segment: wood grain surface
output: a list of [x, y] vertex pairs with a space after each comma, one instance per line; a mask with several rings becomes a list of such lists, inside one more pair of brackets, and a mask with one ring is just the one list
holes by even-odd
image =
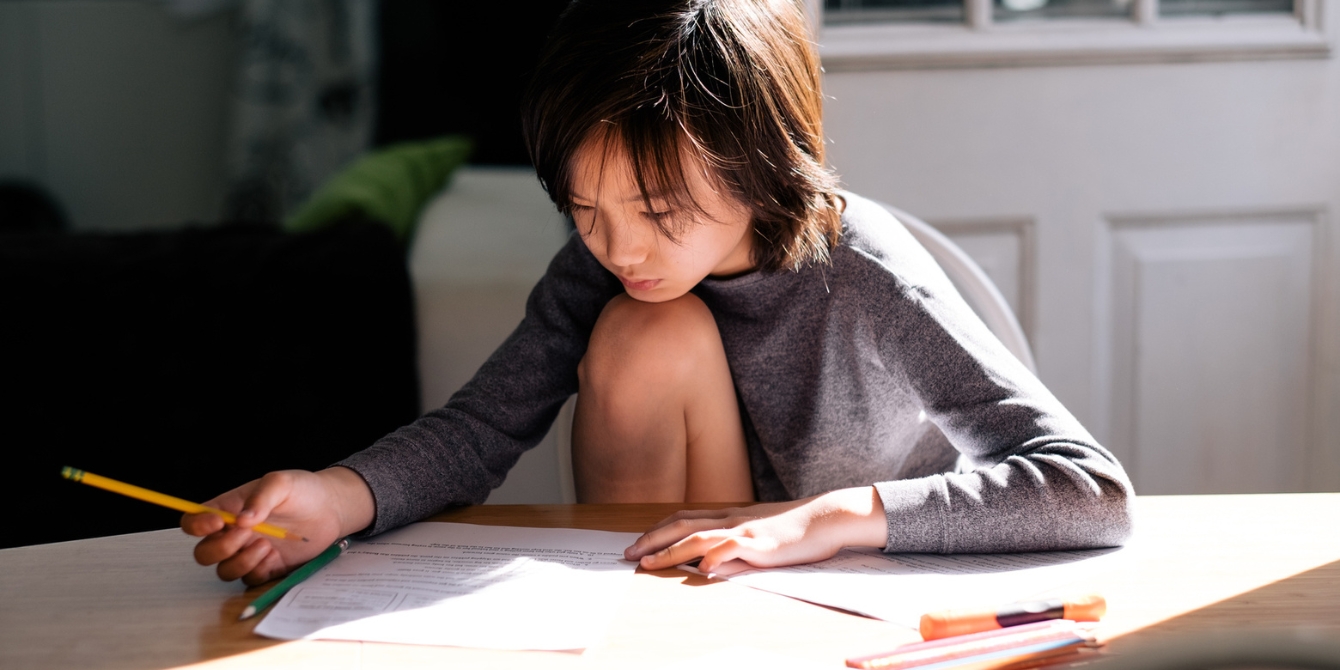
[[[239, 611], [269, 586], [246, 589], [236, 583], [224, 583], [191, 559], [192, 539], [175, 530], [0, 550], [0, 668], [306, 668], [460, 667], [479, 668], [659, 668], [739, 646], [779, 653], [803, 667], [841, 668], [846, 657], [875, 653], [919, 639], [914, 630], [675, 570], [638, 573], [605, 642], [582, 653], [510, 652], [353, 642], [278, 642], [252, 634], [256, 620], [237, 622]], [[1138, 522], [1134, 561], [1083, 586], [1106, 595], [1110, 605], [1103, 627], [1108, 655], [1206, 632], [1230, 634], [1279, 630], [1340, 639], [1340, 494], [1144, 497], [1137, 500]], [[436, 516], [434, 520], [501, 525], [640, 531], [683, 506], [659, 505], [485, 506], [458, 509]]]

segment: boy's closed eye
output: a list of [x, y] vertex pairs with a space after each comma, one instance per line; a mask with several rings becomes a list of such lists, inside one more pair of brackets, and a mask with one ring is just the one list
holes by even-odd
[[[677, 212], [671, 208], [667, 208], [663, 210], [659, 210], [643, 211], [639, 215], [653, 222], [660, 222], [672, 219], [676, 216]], [[590, 216], [595, 210], [595, 206], [574, 203], [569, 206], [570, 213], [575, 217], [579, 216], [583, 217]]]
[[589, 205], [574, 204], [569, 204], [569, 213], [580, 234], [585, 237], [593, 232], [594, 226], [594, 207]]

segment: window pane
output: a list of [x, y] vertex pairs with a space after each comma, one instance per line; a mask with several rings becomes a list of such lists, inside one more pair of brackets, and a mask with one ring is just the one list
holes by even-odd
[[1129, 17], [1134, 0], [994, 0], [994, 11], [993, 18], [998, 21], [1030, 18]]
[[1219, 15], [1233, 13], [1261, 13], [1268, 12], [1291, 13], [1294, 9], [1293, 0], [1160, 0], [1160, 14], [1164, 16], [1191, 15]]
[[824, 0], [824, 24], [829, 25], [857, 23], [893, 22], [964, 22], [963, 0]]

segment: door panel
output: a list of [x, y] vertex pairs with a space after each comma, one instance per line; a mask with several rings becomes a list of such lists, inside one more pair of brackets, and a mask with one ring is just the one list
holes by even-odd
[[[831, 140], [828, 158], [850, 190], [894, 205], [938, 226], [981, 263], [1020, 312], [1044, 382], [1100, 439], [1118, 452], [1143, 493], [1247, 492], [1340, 489], [1340, 240], [1335, 213], [1340, 207], [1340, 61], [1320, 60], [843, 71], [826, 74], [825, 129]], [[963, 222], [1028, 221], [1023, 245], [1011, 241], [1004, 228], [955, 228]], [[1340, 34], [1339, 12], [1326, 14], [1328, 35]]]
[[1302, 213], [1217, 219], [1150, 219], [1116, 222], [1106, 237], [1110, 262], [1098, 266], [1110, 273], [1103, 283], [1111, 287], [1099, 307], [1108, 313], [1108, 329], [1097, 338], [1110, 365], [1099, 373], [1111, 390], [1109, 445], [1125, 463], [1141, 493], [1239, 493], [1301, 490], [1304, 486], [1313, 367], [1312, 311], [1316, 280], [1313, 261], [1316, 215]]

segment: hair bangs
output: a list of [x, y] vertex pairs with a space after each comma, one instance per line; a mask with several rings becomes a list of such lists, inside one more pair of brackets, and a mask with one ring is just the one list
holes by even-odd
[[657, 224], [670, 240], [704, 213], [691, 192], [689, 170], [701, 170], [706, 183], [751, 210], [756, 264], [763, 269], [796, 268], [812, 262], [825, 262], [841, 230], [836, 177], [824, 166], [819, 69], [804, 12], [794, 0], [573, 0], [549, 40], [526, 97], [523, 130], [540, 180], [562, 212], [570, 213], [573, 156], [592, 142], [625, 151], [645, 205], [652, 210], [657, 202], [695, 216], [672, 217]]

